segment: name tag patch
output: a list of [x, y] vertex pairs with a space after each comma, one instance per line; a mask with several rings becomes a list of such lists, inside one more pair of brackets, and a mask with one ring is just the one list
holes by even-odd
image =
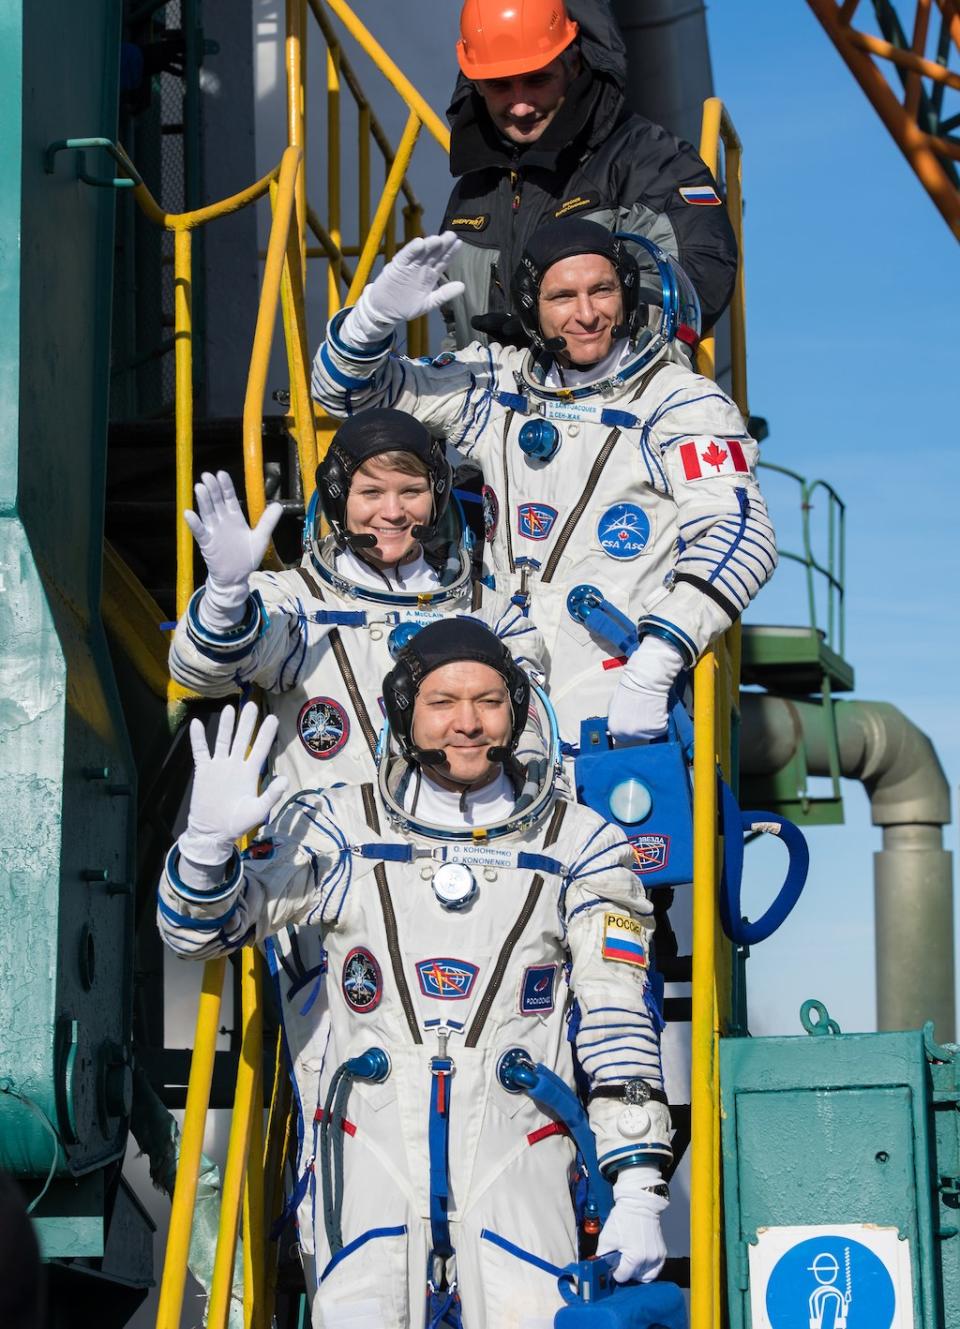
[[479, 970], [477, 965], [447, 957], [439, 957], [419, 961], [416, 965], [417, 975], [420, 989], [424, 996], [440, 1000], [458, 1000], [467, 999], [472, 991]]
[[524, 972], [520, 989], [519, 1012], [524, 1015], [548, 1013], [554, 1009], [554, 990], [558, 965], [552, 964], [527, 967]]
[[578, 195], [563, 201], [554, 212], [554, 217], [559, 219], [589, 207], [596, 207], [600, 202], [600, 194], [594, 190], [584, 194]]
[[602, 955], [604, 959], [646, 969], [648, 965], [648, 958], [644, 927], [627, 913], [605, 913], [604, 924]]

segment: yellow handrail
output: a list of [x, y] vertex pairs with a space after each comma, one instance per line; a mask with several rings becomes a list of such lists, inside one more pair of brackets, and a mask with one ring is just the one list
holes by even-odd
[[[691, 1048], [690, 1329], [718, 1329], [722, 1319], [721, 1177], [720, 1173], [718, 1039], [729, 1015], [731, 950], [718, 926], [717, 904], [719, 849], [717, 829], [717, 765], [730, 775], [731, 717], [739, 699], [739, 628], [738, 624], [700, 658], [694, 674], [694, 868]], [[700, 154], [715, 176], [718, 172], [720, 143], [724, 144], [728, 209], [741, 255], [730, 314], [732, 394], [743, 415], [747, 416], [747, 395], [742, 226], [741, 143], [721, 100], [713, 97], [704, 102]], [[699, 372], [716, 377], [715, 337], [711, 332], [701, 343], [698, 359]]]
[[201, 996], [198, 1008], [175, 1189], [172, 1198], [169, 1229], [163, 1267], [156, 1324], [156, 1329], [179, 1329], [186, 1281], [187, 1264], [206, 1118], [212, 1080], [222, 992], [226, 963], [225, 957], [218, 957], [204, 965]]

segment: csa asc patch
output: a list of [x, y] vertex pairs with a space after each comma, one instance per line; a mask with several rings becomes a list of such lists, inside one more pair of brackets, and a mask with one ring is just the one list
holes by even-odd
[[604, 959], [646, 969], [649, 964], [643, 926], [628, 914], [614, 913], [605, 913], [604, 918], [604, 927], [602, 953]]
[[365, 1013], [373, 1010], [379, 1005], [382, 994], [382, 976], [379, 964], [370, 951], [360, 946], [350, 951], [344, 962], [341, 981], [342, 990], [347, 1003], [351, 1009], [359, 1013]]
[[485, 540], [490, 543], [494, 539], [499, 519], [499, 501], [495, 492], [489, 485], [483, 485], [481, 493], [483, 523]]
[[427, 959], [417, 962], [416, 969], [421, 992], [428, 997], [441, 1000], [463, 1000], [471, 994], [479, 970], [477, 965], [447, 957]]
[[635, 558], [642, 553], [650, 538], [650, 520], [642, 508], [633, 503], [619, 503], [607, 509], [600, 517], [597, 527], [597, 538], [604, 551], [609, 557], [623, 561]]
[[557, 518], [558, 514], [556, 509], [545, 504], [531, 503], [525, 503], [518, 506], [518, 534], [533, 540], [544, 540], [548, 538]]
[[342, 749], [349, 736], [350, 726], [348, 717], [343, 707], [333, 699], [326, 697], [316, 697], [307, 701], [299, 712], [297, 727], [301, 742], [312, 757], [322, 760], [329, 759]]
[[545, 965], [529, 966], [524, 971], [520, 989], [519, 1012], [524, 1015], [548, 1013], [554, 1009], [554, 988], [558, 965], [554, 963]]
[[649, 833], [632, 836], [630, 840], [636, 862], [633, 870], [640, 875], [659, 871], [666, 867], [669, 860], [670, 836], [656, 833]]
[[708, 186], [680, 187], [679, 192], [685, 202], [692, 205], [707, 206], [720, 206], [722, 201], [713, 187]]

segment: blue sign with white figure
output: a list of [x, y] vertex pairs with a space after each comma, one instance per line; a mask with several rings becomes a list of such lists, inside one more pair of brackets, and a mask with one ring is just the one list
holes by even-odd
[[766, 1293], [766, 1311], [772, 1329], [892, 1329], [896, 1308], [896, 1291], [890, 1272], [876, 1253], [865, 1245], [847, 1236], [826, 1234], [799, 1242], [780, 1257], [770, 1273]]
[[644, 510], [636, 504], [623, 502], [608, 508], [600, 517], [597, 527], [597, 538], [605, 553], [616, 560], [631, 560], [642, 553], [650, 538], [650, 520]]

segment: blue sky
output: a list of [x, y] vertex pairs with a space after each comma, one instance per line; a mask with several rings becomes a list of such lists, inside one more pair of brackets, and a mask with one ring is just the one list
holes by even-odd
[[[727, 103], [744, 144], [745, 244], [750, 404], [771, 423], [765, 458], [829, 481], [847, 502], [847, 657], [856, 668], [856, 698], [893, 702], [932, 736], [953, 790], [960, 775], [960, 708], [951, 682], [958, 641], [956, 610], [960, 568], [953, 509], [960, 487], [950, 315], [960, 304], [956, 241], [803, 0], [717, 0], [708, 10], [715, 90]], [[752, 1024], [757, 1032], [795, 1031], [800, 1001], [817, 994], [846, 1029], [875, 1027], [872, 856], [881, 844], [860, 785], [845, 783], [846, 826], [811, 832], [812, 870], [807, 893], [790, 922], [751, 958]], [[400, 22], [379, 0], [356, 0], [354, 9], [437, 110], [442, 111], [452, 84], [459, 3], [432, 1], [430, 25]], [[451, 182], [441, 150], [424, 140], [416, 152], [412, 174], [428, 226], [440, 216]], [[805, 623], [806, 599], [797, 576], [784, 565], [748, 617], [758, 622]], [[799, 512], [793, 490], [767, 476], [764, 482], [783, 546], [799, 548]], [[352, 58], [384, 124], [395, 137], [399, 104], [358, 52]], [[776, 851], [752, 851], [750, 913], [759, 914], [771, 875], [780, 871]], [[280, 98], [280, 52], [268, 43], [261, 55], [258, 97]], [[264, 171], [279, 157], [284, 123], [278, 102], [273, 131], [258, 130], [258, 154]], [[311, 196], [323, 196], [322, 132], [312, 116]], [[313, 40], [310, 79], [315, 117], [323, 82], [320, 41]], [[309, 310], [312, 333], [324, 326], [320, 303]], [[957, 829], [950, 826], [944, 842], [954, 849]], [[313, 302], [324, 284], [312, 278]]]
[[[955, 508], [960, 487], [951, 315], [960, 305], [957, 244], [814, 16], [803, 2], [762, 6], [754, 0], [723, 0], [708, 9], [715, 89], [726, 100], [744, 143], [750, 408], [771, 421], [765, 458], [830, 481], [847, 503], [847, 657], [856, 670], [856, 698], [893, 702], [931, 736], [953, 791], [960, 774], [960, 711], [952, 675], [958, 648], [957, 589], [960, 578]], [[797, 1030], [796, 1009], [808, 994], [822, 997], [844, 1029], [874, 1028], [872, 853], [880, 848], [880, 830], [870, 826], [867, 798], [856, 783], [844, 782], [846, 825], [811, 832], [812, 871], [805, 897], [782, 932], [756, 950], [750, 964], [752, 1023], [757, 1032]], [[798, 581], [782, 569], [750, 615], [756, 622], [804, 621]], [[785, 485], [766, 484], [782, 543], [797, 547], [798, 516]], [[945, 830], [945, 845], [956, 849], [956, 826]]]

